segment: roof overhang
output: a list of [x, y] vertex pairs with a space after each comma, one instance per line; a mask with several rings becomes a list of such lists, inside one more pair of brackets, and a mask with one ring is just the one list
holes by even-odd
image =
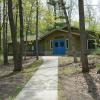
[[[44, 35], [39, 38], [39, 40], [41, 40], [45, 38], [53, 33], [57, 31], [62, 32], [68, 33], [68, 31], [59, 29], [55, 29], [51, 31]], [[72, 32], [73, 36], [74, 35], [80, 36], [80, 34], [75, 32]]]

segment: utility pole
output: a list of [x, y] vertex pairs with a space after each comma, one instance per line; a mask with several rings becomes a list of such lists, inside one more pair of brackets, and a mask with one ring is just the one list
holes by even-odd
[[39, 54], [38, 43], [38, 35], [39, 29], [38, 28], [39, 22], [38, 18], [39, 20], [39, 14], [38, 16], [39, 11], [39, 7], [38, 0], [36, 2], [36, 57], [37, 61], [39, 58]]

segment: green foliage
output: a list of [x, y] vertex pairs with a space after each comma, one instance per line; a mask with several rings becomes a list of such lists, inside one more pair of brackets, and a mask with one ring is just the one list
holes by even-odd
[[79, 22], [77, 21], [72, 21], [71, 25], [72, 23], [72, 26], [79, 28]]
[[23, 88], [23, 86], [18, 86], [16, 89], [16, 94], [18, 94]]
[[[26, 31], [29, 24], [29, 28], [28, 35], [32, 35], [33, 34], [34, 36], [36, 29], [35, 31], [36, 25], [36, 5], [35, 0], [31, 1], [27, 1], [25, 0], [24, 3], [23, 7], [24, 5], [24, 16], [25, 14], [24, 19], [25, 21], [24, 24], [25, 29]], [[47, 8], [44, 6], [43, 5], [41, 1], [39, 1], [39, 31], [40, 33], [44, 33], [48, 28], [53, 27], [54, 20], [53, 13], [49, 12]], [[30, 18], [30, 22], [28, 22], [29, 20]]]
[[100, 48], [98, 48], [92, 53], [95, 55], [100, 55]]
[[9, 96], [8, 100], [13, 100], [14, 98], [10, 96]]

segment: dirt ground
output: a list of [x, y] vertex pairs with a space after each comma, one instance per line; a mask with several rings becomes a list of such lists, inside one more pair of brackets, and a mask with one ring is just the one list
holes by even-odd
[[[80, 62], [79, 62], [76, 64], [73, 63], [73, 61], [72, 57], [59, 57], [59, 100], [100, 100], [100, 75], [96, 73], [98, 72], [97, 71], [100, 67], [100, 56], [95, 56], [97, 57], [91, 56], [89, 58], [89, 63], [91, 63], [91, 62], [96, 64], [96, 67], [90, 70], [90, 73], [86, 73], [86, 74], [81, 73], [81, 66]], [[79, 61], [79, 59], [77, 60]]]
[[10, 64], [8, 66], [0, 65], [0, 100], [14, 100], [14, 98], [21, 90], [25, 85], [26, 83], [31, 77], [38, 68], [40, 64], [41, 65], [42, 64], [42, 60], [36, 61], [36, 59], [34, 58], [28, 58], [27, 60], [23, 62], [23, 67], [24, 67], [22, 72], [17, 73], [13, 73], [13, 65], [11, 61], [10, 60]]

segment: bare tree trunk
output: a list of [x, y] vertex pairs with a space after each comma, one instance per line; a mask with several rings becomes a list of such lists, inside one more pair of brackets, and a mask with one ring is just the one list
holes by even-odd
[[19, 7], [19, 11], [20, 25], [20, 41], [19, 54], [19, 66], [22, 68], [23, 54], [24, 42], [24, 38], [23, 34], [24, 30], [22, 29], [24, 29], [23, 20], [23, 13], [22, 0], [20, 0], [18, 1]]
[[54, 5], [54, 11], [55, 23], [54, 27], [56, 28], [56, 22], [57, 18], [56, 7], [56, 2]]
[[97, 72], [97, 74], [100, 74], [100, 68]]
[[87, 45], [86, 47], [87, 41], [85, 29], [85, 25], [84, 12], [84, 4], [83, 0], [78, 0], [79, 6], [79, 15], [80, 29], [80, 34], [81, 48], [81, 54], [82, 68], [82, 72], [89, 72], [88, 62], [87, 51]]
[[8, 13], [10, 26], [11, 31], [11, 35], [13, 48], [13, 52], [14, 64], [14, 71], [21, 71], [21, 68], [18, 64], [18, 52], [17, 48], [18, 50], [17, 38], [17, 34], [16, 27], [14, 23], [13, 13], [12, 6], [12, 0], [8, 0]]
[[1, 51], [1, 32], [2, 34], [1, 30], [2, 32], [2, 27], [1, 16], [1, 1], [0, 3], [0, 53]]
[[8, 64], [8, 60], [7, 49], [7, 30], [6, 32], [7, 26], [6, 27], [7, 23], [6, 25], [7, 21], [6, 23], [7, 19], [6, 21], [7, 14], [6, 10], [8, 10], [6, 8], [7, 4], [6, 6], [6, 2], [7, 1], [3, 0], [3, 53], [4, 65], [7, 65]]
[[77, 62], [77, 58], [76, 54], [75, 45], [73, 41], [71, 29], [71, 27], [68, 16], [66, 10], [65, 4], [63, 0], [60, 0], [62, 8], [62, 9], [64, 12], [65, 17], [66, 21], [66, 24], [68, 28], [68, 30], [69, 42], [71, 46], [73, 57], [74, 55], [74, 62], [76, 63]]
[[37, 61], [39, 59], [39, 55], [38, 42], [38, 31], [39, 33], [38, 28], [38, 19], [39, 15], [38, 17], [39, 10], [38, 12], [39, 8], [38, 10], [39, 5], [38, 4], [38, 0], [36, 2], [37, 9], [36, 7], [36, 55]]
[[8, 62], [8, 35], [7, 37], [8, 33], [8, 1], [6, 1], [6, 21], [5, 25], [6, 29], [5, 30], [5, 34], [6, 40], [5, 38], [6, 43], [5, 41], [6, 45], [6, 52], [7, 64]]
[[18, 4], [16, 4], [16, 18], [15, 22], [16, 26], [16, 33], [17, 31], [17, 25], [18, 21], [17, 23], [18, 19]]
[[26, 18], [26, 22], [29, 24], [27, 24], [26, 33], [26, 37], [25, 50], [25, 58], [24, 58], [26, 61], [27, 51], [27, 41], [28, 43], [27, 38], [30, 26], [31, 19], [32, 13], [32, 8], [34, 4], [35, 3], [32, 3], [31, 8], [29, 15], [29, 18]]

